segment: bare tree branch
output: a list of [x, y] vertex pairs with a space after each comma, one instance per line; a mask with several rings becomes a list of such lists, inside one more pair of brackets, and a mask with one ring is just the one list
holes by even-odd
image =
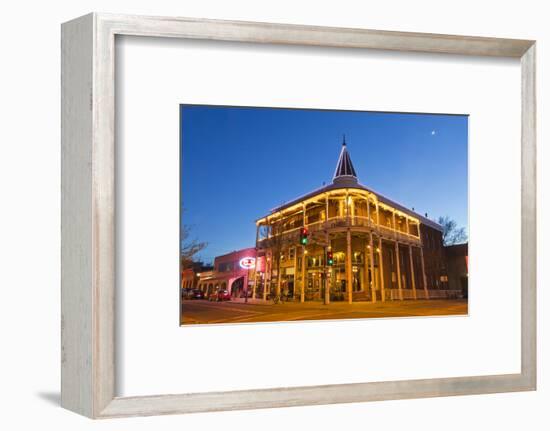
[[443, 228], [443, 242], [445, 246], [457, 244], [461, 244], [467, 242], [468, 238], [466, 231], [464, 227], [458, 228], [456, 221], [447, 216], [443, 217], [439, 217], [438, 222]]
[[190, 240], [190, 228], [186, 226], [182, 225], [181, 229], [180, 238], [181, 242], [180, 257], [181, 264], [184, 269], [189, 267], [195, 262], [196, 256], [199, 252], [206, 248], [208, 244], [205, 242], [200, 242], [195, 239]]

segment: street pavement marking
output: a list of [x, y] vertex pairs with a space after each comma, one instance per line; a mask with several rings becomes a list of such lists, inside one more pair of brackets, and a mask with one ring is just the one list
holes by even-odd
[[[248, 309], [247, 309], [245, 305], [243, 308], [235, 308], [230, 306], [222, 305], [224, 303], [213, 305], [215, 304], [208, 304], [203, 303], [199, 304], [195, 304], [197, 305], [211, 309], [221, 310], [220, 309], [233, 311], [242, 312], [246, 312], [252, 314], [262, 314], [264, 313], [260, 311], [256, 311]], [[185, 314], [185, 304], [183, 307], [183, 311]], [[219, 307], [221, 306], [222, 308]], [[193, 312], [192, 310], [191, 313]]]
[[[464, 304], [449, 304], [445, 310], [437, 310], [440, 305], [434, 301], [423, 304], [408, 303], [406, 307], [401, 307], [401, 303], [380, 305], [376, 304], [354, 303], [352, 307], [336, 304], [327, 306], [318, 304], [306, 309], [300, 309], [299, 305], [291, 304], [287, 306], [262, 304], [260, 309], [252, 310], [247, 307], [256, 305], [221, 303], [212, 304], [203, 302], [193, 304], [193, 309], [187, 312], [192, 318], [186, 318], [185, 305], [183, 323], [201, 323], [205, 324], [226, 323], [258, 323], [289, 322], [313, 320], [333, 320], [378, 318], [423, 317], [447, 315], [447, 316], [467, 314], [467, 303], [464, 311]], [[239, 314], [222, 318], [218, 316], [211, 316], [216, 320], [203, 319], [199, 317], [201, 312], [219, 311], [223, 313], [224, 309], [230, 314], [235, 312]]]

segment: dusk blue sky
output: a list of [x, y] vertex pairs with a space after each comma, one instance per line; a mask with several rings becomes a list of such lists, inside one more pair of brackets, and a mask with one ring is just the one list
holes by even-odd
[[464, 115], [403, 114], [396, 113], [201, 106], [181, 105], [182, 171], [182, 222], [190, 228], [191, 237], [209, 244], [200, 254], [202, 261], [211, 262], [215, 256], [255, 245], [255, 220], [268, 214], [271, 209], [331, 182], [341, 147], [343, 133], [360, 183], [385, 196], [432, 219], [447, 215], [457, 221], [459, 227], [467, 227], [468, 117]]

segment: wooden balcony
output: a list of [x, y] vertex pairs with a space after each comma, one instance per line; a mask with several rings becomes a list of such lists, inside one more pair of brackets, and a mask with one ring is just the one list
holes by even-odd
[[[326, 231], [331, 232], [350, 227], [354, 228], [358, 231], [368, 232], [372, 230], [376, 234], [387, 240], [391, 240], [419, 245], [421, 244], [420, 238], [408, 233], [396, 230], [390, 227], [382, 226], [377, 225], [374, 221], [370, 220], [366, 217], [354, 216], [356, 217], [333, 217], [326, 220], [311, 223], [306, 225], [310, 235], [315, 238], [315, 233], [322, 231]], [[267, 238], [260, 239], [258, 243], [262, 248], [271, 247], [277, 244], [297, 243], [299, 238], [300, 226], [283, 232], [278, 235], [274, 235]]]

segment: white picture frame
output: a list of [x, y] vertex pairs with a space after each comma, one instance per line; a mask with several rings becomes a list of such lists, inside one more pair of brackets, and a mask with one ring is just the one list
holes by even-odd
[[[62, 407], [92, 418], [100, 418], [292, 406], [534, 390], [536, 386], [536, 210], [535, 41], [287, 25], [279, 24], [114, 15], [93, 13], [63, 24], [62, 35]], [[372, 49], [516, 58], [521, 60], [521, 170], [521, 373], [513, 374], [360, 383], [188, 394], [123, 397], [116, 397], [115, 342], [115, 139], [115, 39], [117, 35], [182, 38], [344, 48]]]

